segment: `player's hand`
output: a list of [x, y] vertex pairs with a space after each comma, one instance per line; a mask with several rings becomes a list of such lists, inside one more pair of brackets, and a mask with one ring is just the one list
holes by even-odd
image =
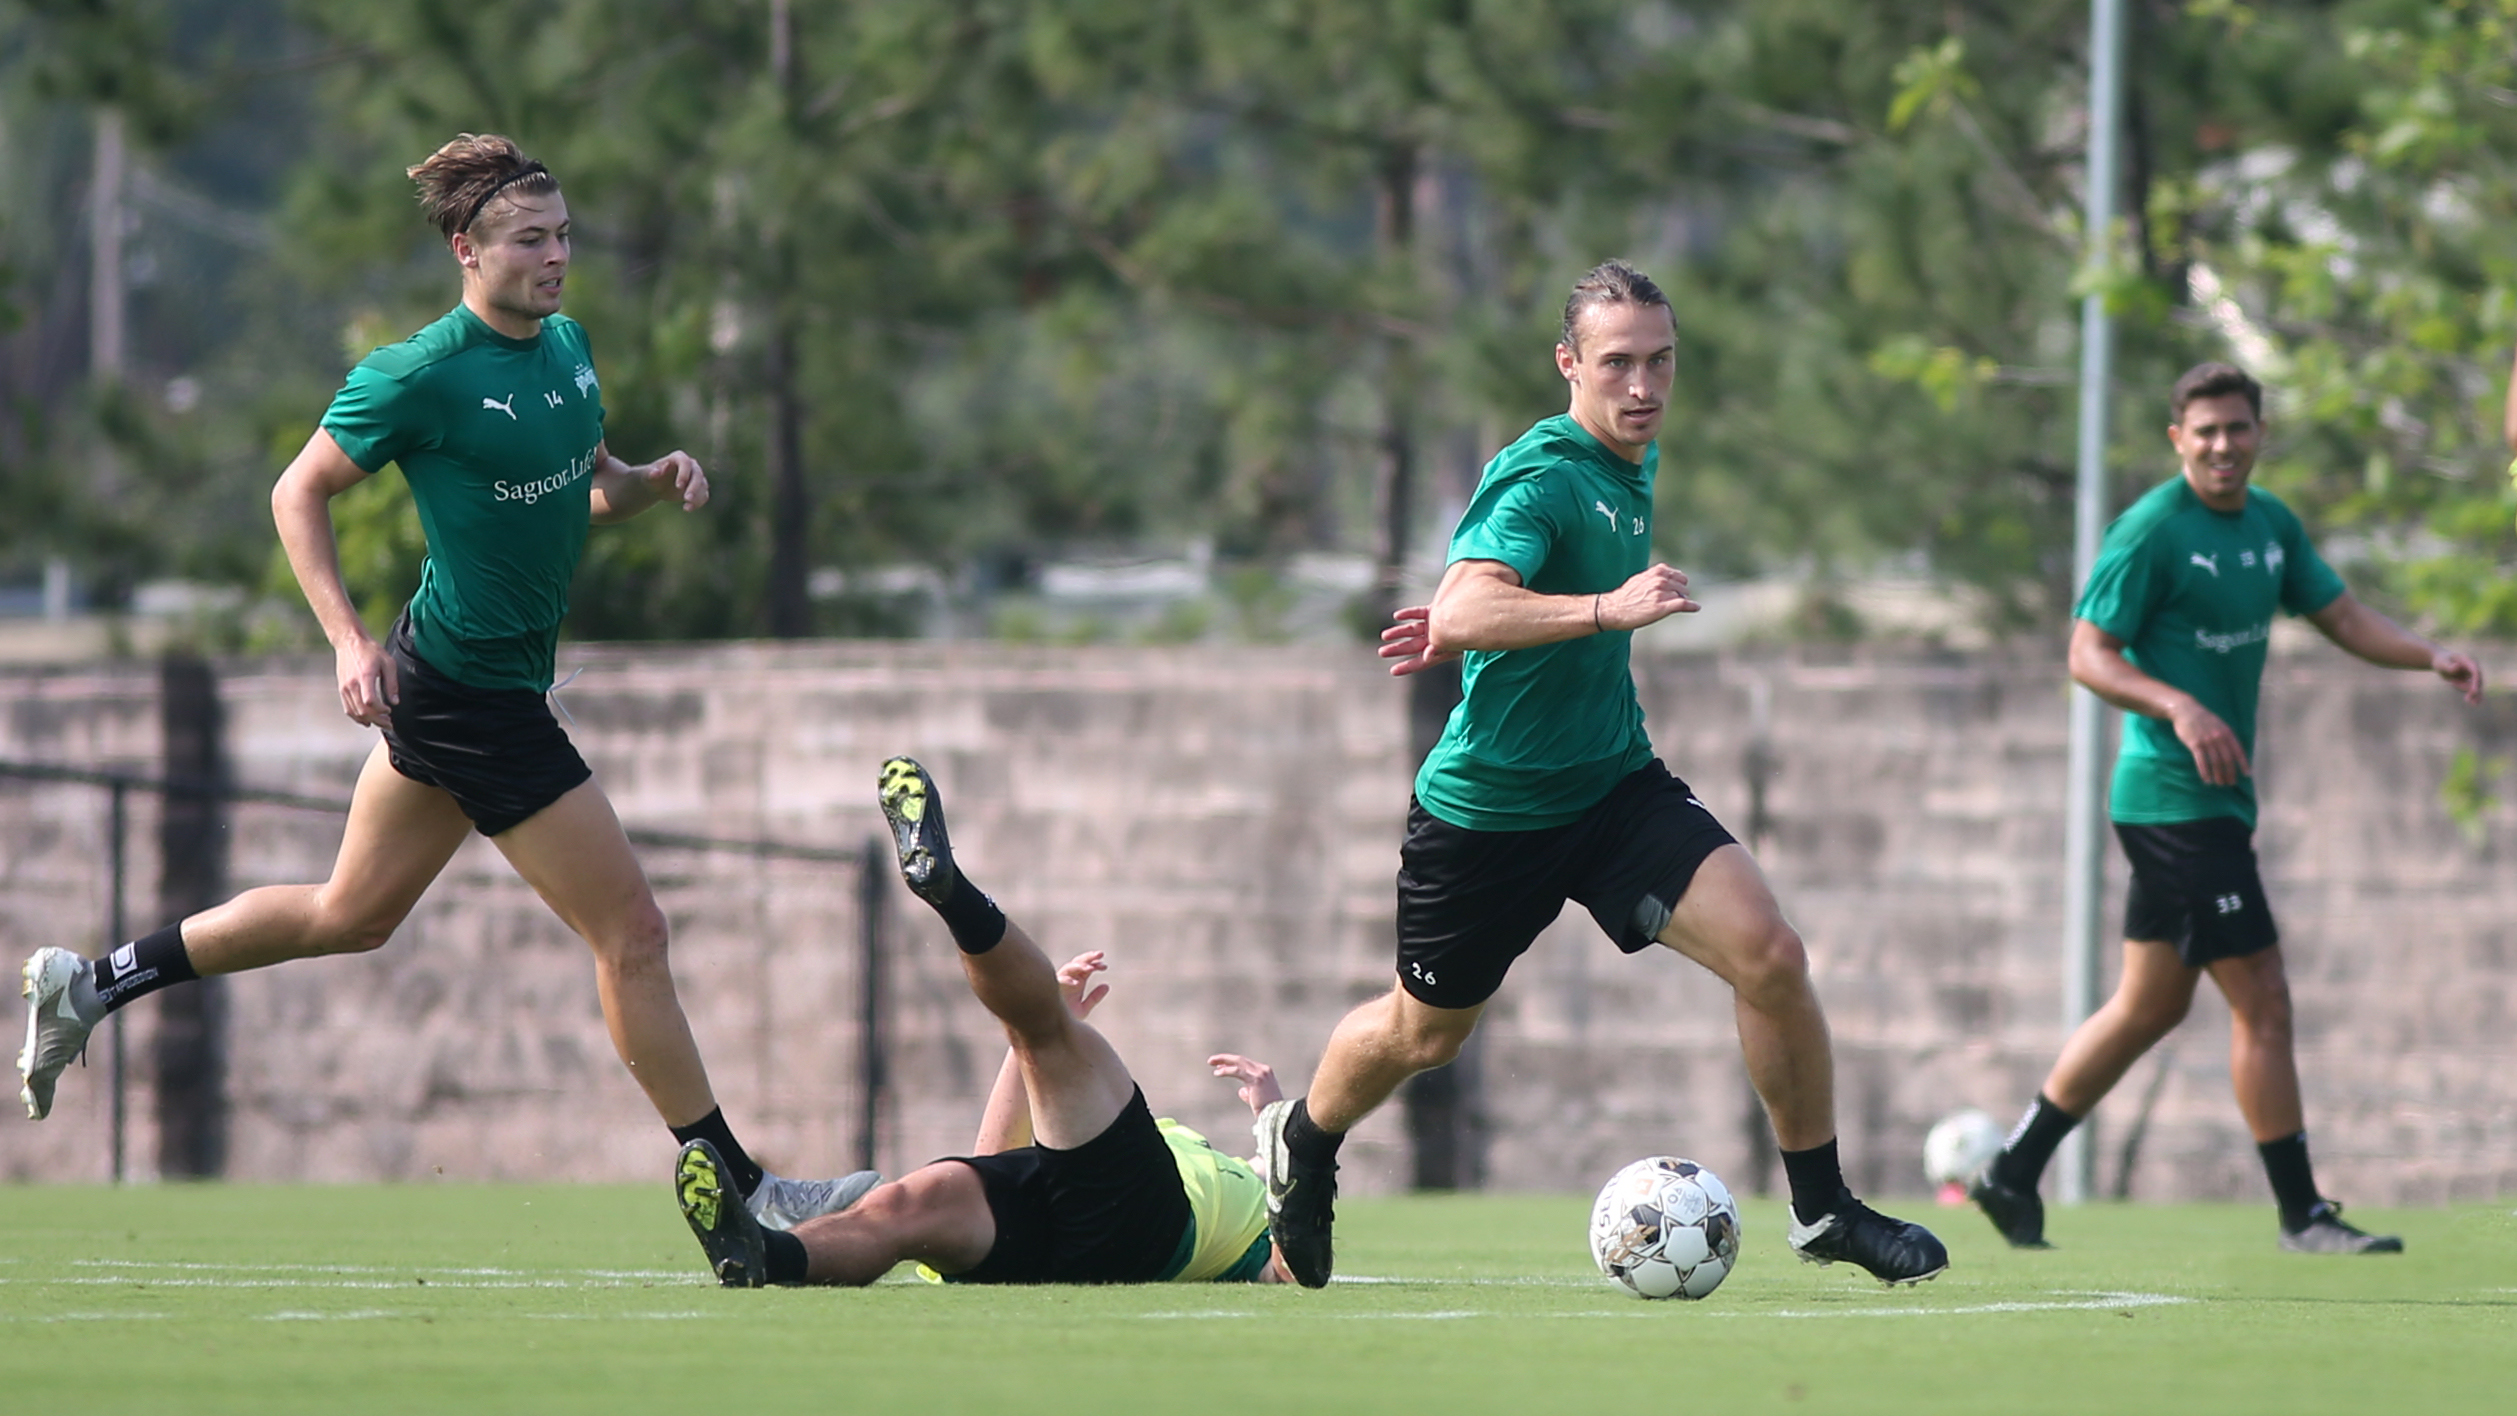
[[1393, 676], [1403, 676], [1422, 671], [1459, 657], [1457, 651], [1437, 653], [1431, 650], [1429, 624], [1430, 606], [1416, 606], [1398, 609], [1393, 615], [1394, 623], [1382, 632], [1379, 656], [1392, 662], [1390, 670]]
[[678, 449], [642, 469], [651, 489], [658, 501], [677, 501], [685, 512], [695, 511], [707, 504], [710, 494], [709, 481], [699, 463], [687, 453]]
[[371, 638], [362, 632], [350, 643], [336, 649], [336, 676], [341, 703], [348, 718], [367, 727], [390, 725], [391, 707], [398, 702], [398, 674], [390, 656]]
[[1595, 617], [1600, 631], [1622, 631], [1638, 629], [1675, 614], [1695, 612], [1701, 607], [1687, 595], [1688, 576], [1671, 566], [1655, 563], [1614, 590], [1597, 596]]
[[1255, 1112], [1282, 1098], [1283, 1093], [1271, 1066], [1263, 1062], [1235, 1054], [1219, 1053], [1208, 1058], [1208, 1064], [1216, 1077], [1239, 1079], [1242, 1084], [1237, 1090], [1238, 1097]]
[[1071, 1013], [1078, 1019], [1086, 1018], [1109, 992], [1109, 985], [1090, 986], [1093, 975], [1107, 969], [1104, 951], [1095, 950], [1078, 955], [1057, 970], [1057, 978], [1062, 997]]
[[2169, 720], [2181, 742], [2191, 750], [2197, 771], [2206, 783], [2216, 786], [2234, 786], [2240, 777], [2251, 774], [2251, 767], [2241, 744], [2226, 723], [2192, 698], [2184, 698], [2171, 713]]
[[2484, 673], [2478, 662], [2465, 653], [2442, 649], [2434, 655], [2431, 667], [2440, 678], [2459, 691], [2468, 705], [2478, 705], [2482, 701], [2484, 689]]

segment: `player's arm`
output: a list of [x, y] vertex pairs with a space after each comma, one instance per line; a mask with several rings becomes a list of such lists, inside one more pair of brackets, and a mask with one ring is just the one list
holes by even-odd
[[675, 500], [685, 512], [698, 510], [709, 500], [709, 484], [705, 472], [693, 457], [678, 449], [650, 464], [632, 465], [610, 453], [607, 442], [596, 447], [596, 468], [592, 475], [592, 521], [600, 525], [628, 520], [663, 500]]
[[2226, 723], [2191, 695], [2137, 668], [2124, 655], [2125, 641], [2088, 621], [2075, 619], [2068, 654], [2069, 671], [2073, 679], [2107, 702], [2125, 710], [2168, 721], [2191, 752], [2199, 775], [2211, 785], [2228, 786], [2252, 771], [2241, 743]]
[[318, 428], [276, 481], [271, 499], [276, 528], [294, 575], [336, 656], [336, 679], [344, 712], [363, 726], [389, 721], [391, 704], [398, 701], [398, 680], [391, 660], [364, 625], [341, 577], [337, 541], [328, 502], [370, 475], [344, 453], [328, 431]]
[[1693, 612], [1700, 607], [1686, 596], [1687, 576], [1666, 564], [1655, 564], [1614, 589], [1597, 594], [1551, 595], [1528, 590], [1512, 566], [1495, 560], [1465, 559], [1451, 564], [1430, 605], [1397, 610], [1393, 625], [1383, 633], [1379, 656], [1392, 660], [1393, 675], [1411, 674], [1473, 650], [1494, 651], [1528, 648], [1603, 632], [1639, 629], [1675, 613]]
[[[1027, 1092], [1016, 1055], [1009, 1047], [984, 1108], [973, 1155], [991, 1155], [1028, 1145], [1034, 1139]], [[1087, 1017], [1109, 992], [1107, 984], [1092, 986], [1092, 976], [1107, 968], [1104, 952], [1095, 950], [1080, 954], [1057, 970], [1058, 983], [1067, 1008], [1079, 1021]]]
[[2451, 650], [2406, 629], [2346, 591], [2329, 604], [2306, 618], [2335, 645], [2369, 663], [2396, 669], [2433, 671], [2472, 704], [2480, 703], [2485, 680], [2478, 662], [2464, 653]]

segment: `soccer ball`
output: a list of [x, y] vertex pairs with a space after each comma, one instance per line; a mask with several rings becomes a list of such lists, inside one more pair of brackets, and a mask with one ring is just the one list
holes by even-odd
[[1927, 1134], [1924, 1146], [1924, 1163], [1928, 1179], [1945, 1190], [1953, 1188], [1959, 1191], [1958, 1202], [1963, 1202], [1963, 1190], [2000, 1153], [2006, 1137], [1994, 1119], [1979, 1109], [1967, 1109], [1947, 1116], [1933, 1126]]
[[1686, 1159], [1662, 1156], [1637, 1160], [1617, 1172], [1598, 1194], [1590, 1225], [1590, 1251], [1603, 1274], [1629, 1293], [1645, 1299], [1701, 1299], [1719, 1287], [1736, 1262], [1740, 1232], [1739, 1212], [1727, 1188], [1712, 1172]]

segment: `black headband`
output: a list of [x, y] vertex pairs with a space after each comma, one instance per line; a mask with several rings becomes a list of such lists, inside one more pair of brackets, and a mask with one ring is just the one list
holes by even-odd
[[537, 175], [548, 176], [548, 169], [539, 161], [528, 161], [524, 167], [499, 181], [473, 203], [457, 232], [468, 232], [486, 205], [508, 186]]

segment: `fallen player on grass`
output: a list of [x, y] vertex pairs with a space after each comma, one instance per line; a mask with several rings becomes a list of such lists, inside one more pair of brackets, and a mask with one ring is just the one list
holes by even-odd
[[[730, 1194], [728, 1169], [710, 1142], [696, 1139], [682, 1149], [675, 1176], [676, 1197], [721, 1284], [730, 1287], [807, 1284], [866, 1285], [909, 1260], [948, 1283], [1288, 1282], [1268, 1236], [1264, 1181], [1247, 1163], [1217, 1150], [1191, 1129], [1154, 1117], [1118, 1053], [1085, 1018], [1109, 991], [1091, 980], [1107, 966], [1097, 950], [1058, 967], [955, 867], [934, 782], [916, 761], [895, 757], [881, 769], [880, 797], [906, 881], [946, 920], [973, 993], [1005, 1027], [1011, 1047], [986, 1106], [973, 1156], [945, 1158], [872, 1190], [850, 1208], [781, 1232], [764, 1229]], [[1209, 1059], [1216, 1075], [1240, 1080], [1240, 1097], [1255, 1110], [1281, 1097], [1268, 1066], [1230, 1053]]]

